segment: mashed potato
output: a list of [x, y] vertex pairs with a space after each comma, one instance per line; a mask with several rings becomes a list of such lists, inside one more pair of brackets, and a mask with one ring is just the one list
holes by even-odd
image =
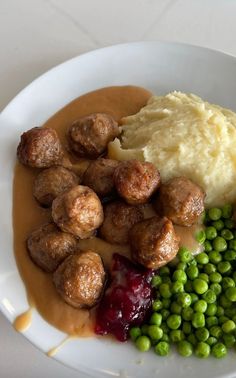
[[207, 206], [221, 205], [227, 202], [234, 202], [236, 198], [236, 114], [231, 111], [218, 106], [207, 103], [195, 95], [175, 92], [162, 96], [152, 96], [147, 105], [136, 114], [122, 119], [122, 132], [121, 140], [116, 139], [109, 144], [109, 157], [120, 160], [135, 159], [152, 162], [160, 171], [163, 181], [182, 175], [187, 177], [200, 185], [207, 193], [206, 202]]

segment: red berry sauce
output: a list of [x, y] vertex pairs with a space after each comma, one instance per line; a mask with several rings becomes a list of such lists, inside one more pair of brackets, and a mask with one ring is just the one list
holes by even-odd
[[128, 332], [131, 326], [140, 325], [146, 317], [152, 304], [153, 292], [151, 285], [151, 279], [154, 273], [154, 271], [142, 268], [142, 267], [135, 265], [127, 258], [118, 254], [114, 254], [113, 257], [111, 273], [111, 282], [97, 310], [96, 317], [95, 333], [101, 335], [112, 334], [120, 341], [126, 341], [128, 337]]

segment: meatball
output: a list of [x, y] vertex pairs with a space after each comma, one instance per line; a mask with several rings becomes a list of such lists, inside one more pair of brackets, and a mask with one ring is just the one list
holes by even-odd
[[128, 237], [129, 231], [134, 224], [142, 220], [144, 216], [142, 211], [137, 207], [130, 205], [120, 201], [115, 201], [117, 202], [110, 203], [105, 206], [104, 215], [104, 221], [100, 229], [100, 236], [108, 242], [111, 243], [124, 244], [128, 243]]
[[27, 246], [29, 254], [34, 263], [42, 269], [47, 272], [54, 272], [62, 261], [67, 257], [72, 254], [77, 250], [77, 242], [76, 238], [72, 235], [61, 231], [57, 228], [55, 224], [50, 223], [40, 227], [31, 234], [27, 240]]
[[177, 254], [179, 247], [179, 238], [176, 234], [172, 222], [165, 217], [161, 218], [155, 215], [154, 217], [144, 220], [134, 225], [130, 231], [129, 235], [132, 257], [135, 261], [150, 269], [157, 269], [171, 261]]
[[47, 207], [51, 206], [53, 200], [60, 194], [73, 187], [77, 185], [79, 180], [75, 174], [69, 170], [61, 166], [54, 166], [56, 167], [51, 167], [40, 172], [36, 177], [33, 188], [33, 195], [41, 205]]
[[69, 256], [57, 269], [53, 276], [53, 281], [58, 292], [68, 304], [76, 308], [89, 308], [94, 306], [98, 301], [103, 291], [106, 276], [101, 258], [97, 253], [88, 250], [79, 254]]
[[158, 213], [168, 217], [174, 224], [182, 226], [190, 226], [197, 222], [198, 219], [204, 210], [204, 202], [205, 194], [201, 188], [190, 180], [185, 177], [176, 177], [161, 185], [158, 197], [154, 203], [154, 206]]
[[83, 177], [83, 184], [88, 186], [96, 192], [99, 196], [103, 197], [112, 194], [114, 187], [113, 177], [115, 169], [118, 167], [119, 163], [118, 161], [109, 159], [100, 158], [91, 162]]
[[80, 118], [73, 123], [70, 128], [68, 133], [69, 143], [71, 148], [75, 154], [81, 157], [96, 158], [106, 151], [108, 143], [120, 134], [120, 131], [117, 123], [110, 115], [101, 113], [95, 113], [90, 115]]
[[103, 223], [103, 209], [99, 198], [93, 190], [86, 186], [78, 185], [58, 196], [52, 203], [52, 216], [54, 221], [63, 231], [68, 232], [74, 235], [78, 238], [84, 239], [93, 236], [95, 231]]
[[21, 140], [18, 146], [17, 151], [17, 157], [21, 163], [27, 166], [38, 168], [46, 168], [58, 164], [62, 161], [63, 155], [62, 147], [59, 139], [57, 134], [55, 130], [50, 128], [35, 127], [25, 132], [21, 135]]
[[142, 162], [135, 160], [130, 160], [121, 162], [114, 172], [114, 180], [115, 186], [119, 194], [127, 203], [132, 204], [142, 204], [146, 203], [151, 196], [158, 188], [160, 184], [160, 174], [153, 164], [148, 162]]

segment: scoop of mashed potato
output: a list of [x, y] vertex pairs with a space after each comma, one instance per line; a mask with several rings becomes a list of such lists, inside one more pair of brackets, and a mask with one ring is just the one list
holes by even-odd
[[154, 96], [150, 98], [147, 104], [136, 114], [122, 119], [122, 134], [120, 139], [116, 139], [109, 144], [108, 154], [110, 158], [121, 160], [134, 159], [151, 162], [159, 169], [163, 182], [173, 177], [185, 176], [201, 186], [207, 194], [205, 203], [209, 207], [234, 202], [236, 198], [236, 113], [218, 106], [210, 104], [193, 94], [187, 94], [175, 91], [165, 96]]

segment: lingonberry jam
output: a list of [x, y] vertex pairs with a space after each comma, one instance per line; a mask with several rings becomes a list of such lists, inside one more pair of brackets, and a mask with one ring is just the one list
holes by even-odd
[[97, 309], [95, 331], [98, 335], [112, 334], [120, 341], [125, 341], [128, 337], [129, 327], [141, 324], [144, 320], [151, 306], [153, 294], [151, 286], [151, 279], [153, 275], [153, 271], [135, 265], [127, 258], [118, 254], [114, 254], [113, 257], [111, 273], [111, 283]]

